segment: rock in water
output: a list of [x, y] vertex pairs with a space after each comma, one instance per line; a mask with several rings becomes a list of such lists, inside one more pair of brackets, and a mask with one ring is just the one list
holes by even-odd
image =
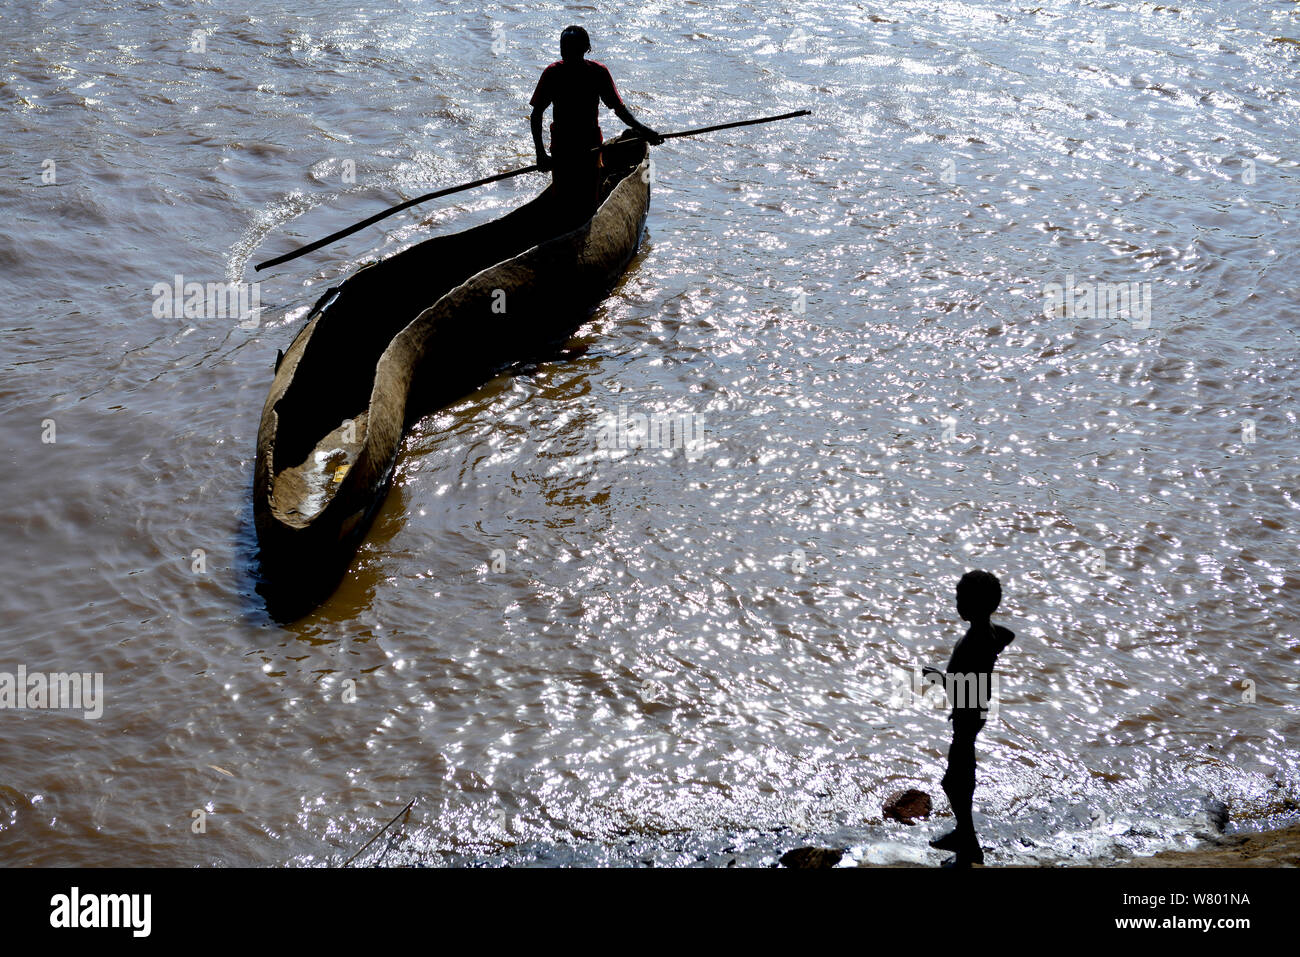
[[890, 796], [883, 805], [883, 813], [886, 818], [895, 820], [907, 825], [913, 825], [917, 819], [926, 818], [930, 815], [932, 808], [931, 798], [926, 792], [915, 789], [908, 789]]
[[1226, 828], [1230, 818], [1228, 806], [1221, 800], [1208, 796], [1203, 806], [1203, 812], [1208, 823], [1217, 831], [1222, 833]]
[[843, 857], [844, 849], [811, 847], [801, 847], [790, 850], [780, 858], [780, 864], [788, 868], [834, 868]]

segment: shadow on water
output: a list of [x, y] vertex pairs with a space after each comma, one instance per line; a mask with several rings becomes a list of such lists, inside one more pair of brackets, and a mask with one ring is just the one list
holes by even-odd
[[394, 481], [386, 493], [364, 538], [367, 547], [358, 546], [343, 565], [322, 568], [323, 577], [315, 582], [305, 581], [299, 594], [289, 593], [285, 583], [269, 583], [263, 576], [260, 593], [263, 597], [266, 611], [278, 625], [301, 638], [308, 639], [320, 632], [324, 623], [353, 621], [370, 607], [385, 574], [383, 555], [391, 541], [403, 528], [410, 494], [403, 485]]

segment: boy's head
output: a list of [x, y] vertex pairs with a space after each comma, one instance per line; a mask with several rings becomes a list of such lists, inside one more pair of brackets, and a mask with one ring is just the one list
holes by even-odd
[[591, 46], [589, 37], [585, 29], [579, 26], [574, 25], [565, 28], [561, 33], [560, 42], [561, 56], [564, 61], [580, 61], [586, 52], [590, 50]]
[[1001, 601], [1001, 586], [997, 577], [991, 573], [981, 570], [972, 570], [963, 575], [957, 586], [956, 600], [958, 613], [962, 619], [971, 622], [989, 618]]

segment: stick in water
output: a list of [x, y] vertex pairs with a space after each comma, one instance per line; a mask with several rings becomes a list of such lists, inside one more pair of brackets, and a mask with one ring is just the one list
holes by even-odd
[[414, 798], [378, 832], [357, 851], [343, 863], [342, 867], [347, 867], [396, 822], [399, 818], [408, 813], [414, 804], [416, 799]]
[[[297, 258], [345, 237], [394, 214], [426, 201], [464, 191], [538, 170], [536, 164], [497, 174], [460, 185], [431, 192], [401, 203], [353, 225], [273, 259], [257, 264], [254, 271], [259, 271]], [[811, 114], [811, 110], [799, 110], [790, 113], [699, 128], [661, 135], [664, 140], [679, 138], [727, 129], [767, 123]], [[597, 146], [593, 152], [603, 149]]]

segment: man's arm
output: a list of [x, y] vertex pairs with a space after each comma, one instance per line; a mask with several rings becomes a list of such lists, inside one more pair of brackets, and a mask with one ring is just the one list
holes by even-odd
[[531, 128], [537, 159], [538, 170], [546, 171], [550, 170], [553, 164], [543, 145], [543, 137], [542, 126], [545, 107], [534, 107], [531, 116]]
[[530, 101], [532, 108], [530, 122], [539, 170], [546, 171], [553, 169], [551, 157], [547, 154], [543, 141], [542, 123], [545, 111], [551, 104], [553, 98], [552, 91], [554, 75], [553, 70], [555, 63], [543, 70]]
[[653, 145], [658, 145], [663, 142], [663, 138], [655, 131], [638, 121], [622, 101], [609, 71], [601, 65], [601, 86], [600, 93], [602, 101], [629, 127]]
[[653, 145], [660, 145], [664, 140], [657, 132], [641, 123], [635, 118], [620, 100], [613, 109], [614, 113], [628, 126]]

